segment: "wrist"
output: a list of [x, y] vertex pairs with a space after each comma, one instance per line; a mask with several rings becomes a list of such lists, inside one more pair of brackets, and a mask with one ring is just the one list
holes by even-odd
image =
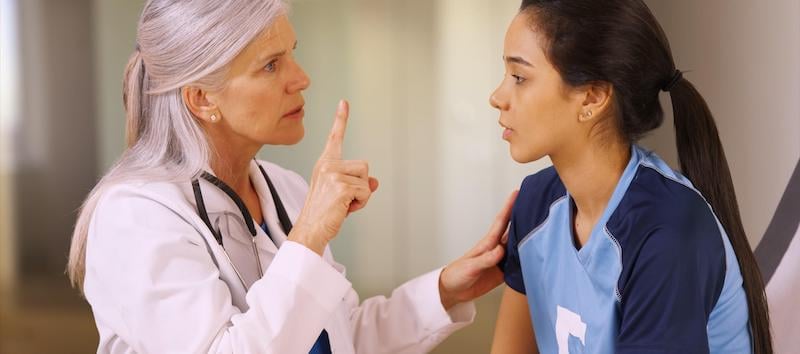
[[440, 274], [438, 284], [440, 299], [440, 301], [445, 310], [448, 311], [454, 306], [458, 304], [458, 302], [455, 297], [444, 285], [442, 280], [442, 276], [445, 272], [444, 268]]
[[327, 242], [321, 241], [318, 237], [314, 237], [312, 232], [310, 232], [307, 228], [301, 227], [297, 227], [301, 225], [296, 225], [292, 230], [288, 236], [288, 240], [298, 243], [306, 247], [321, 256], [323, 255]]

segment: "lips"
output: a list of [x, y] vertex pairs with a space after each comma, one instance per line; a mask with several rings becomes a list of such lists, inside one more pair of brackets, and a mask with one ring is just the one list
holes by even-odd
[[284, 115], [283, 117], [288, 118], [296, 117], [302, 113], [303, 111], [303, 105], [299, 105]]
[[502, 134], [503, 139], [508, 140], [511, 136], [513, 132], [513, 129], [510, 128], [501, 122], [499, 120], [498, 123], [504, 130]]

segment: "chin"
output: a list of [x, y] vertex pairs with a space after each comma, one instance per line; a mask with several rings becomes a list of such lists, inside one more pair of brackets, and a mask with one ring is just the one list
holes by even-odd
[[296, 132], [292, 134], [288, 135], [286, 141], [281, 145], [293, 145], [297, 144], [303, 140], [305, 132], [303, 128], [301, 128], [299, 132]]
[[304, 137], [305, 132], [302, 126], [298, 129], [296, 129], [283, 133], [278, 136], [274, 136], [261, 142], [266, 145], [284, 145], [288, 146], [297, 144], [301, 142]]
[[510, 147], [510, 154], [513, 160], [518, 163], [523, 164], [533, 162], [538, 160], [544, 157], [544, 154], [538, 153], [534, 151], [527, 150], [521, 147], [516, 147], [512, 145]]

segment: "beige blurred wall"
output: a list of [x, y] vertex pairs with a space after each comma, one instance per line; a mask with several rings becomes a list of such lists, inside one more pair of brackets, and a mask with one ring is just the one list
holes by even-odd
[[[648, 0], [648, 4], [658, 18], [670, 40], [678, 69], [690, 71], [684, 76], [696, 85], [707, 101], [715, 117], [731, 170], [745, 228], [752, 247], [756, 246], [765, 232], [800, 154], [800, 3], [796, 0], [775, 0], [767, 2], [751, 0]], [[671, 164], [677, 168], [677, 163], [671, 114], [663, 128], [648, 140], [648, 144], [667, 157]], [[668, 97], [664, 94], [665, 107], [671, 108]]]

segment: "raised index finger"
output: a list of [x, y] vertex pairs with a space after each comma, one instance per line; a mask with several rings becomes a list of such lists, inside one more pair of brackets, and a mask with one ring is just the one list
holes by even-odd
[[349, 103], [345, 100], [341, 100], [338, 106], [335, 119], [330, 133], [324, 150], [322, 154], [322, 158], [333, 159], [341, 159], [342, 155], [342, 147], [349, 114]]

